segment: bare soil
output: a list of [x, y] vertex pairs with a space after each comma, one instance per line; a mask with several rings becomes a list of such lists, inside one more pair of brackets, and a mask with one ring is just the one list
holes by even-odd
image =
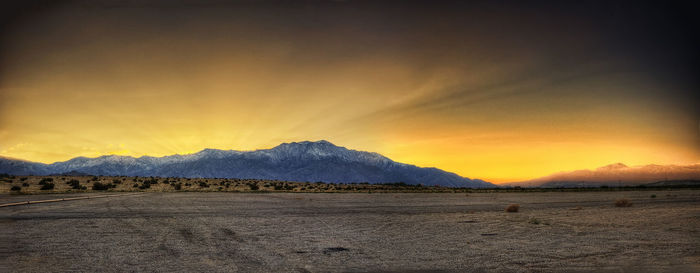
[[[700, 191], [696, 190], [658, 191], [505, 193], [266, 193], [186, 192], [160, 193], [26, 205], [0, 208], [0, 272], [54, 272], [58, 271], [103, 272], [145, 271], [154, 272], [498, 272], [700, 272]], [[44, 197], [48, 199], [65, 195], [16, 195], [2, 194], [0, 204]], [[623, 198], [630, 201], [630, 207], [615, 207], [615, 201]], [[520, 204], [519, 212], [509, 213], [504, 210], [509, 204]]]

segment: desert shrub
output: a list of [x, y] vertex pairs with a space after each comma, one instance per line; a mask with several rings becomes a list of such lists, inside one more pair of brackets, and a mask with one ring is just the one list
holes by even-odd
[[149, 183], [144, 182], [140, 187], [139, 185], [139, 189], [146, 189], [150, 188], [151, 184]]
[[120, 184], [123, 182], [119, 179], [113, 179], [113, 184]]
[[93, 190], [107, 190], [111, 188], [115, 188], [117, 186], [111, 183], [107, 184], [105, 184], [99, 182], [95, 182], [92, 187]]
[[45, 184], [53, 182], [53, 178], [43, 178], [43, 180], [42, 178], [38, 184], [41, 185], [45, 185]]
[[11, 189], [11, 191], [20, 191], [21, 189], [21, 187], [14, 185], [16, 186], [12, 186]]
[[81, 189], [83, 188], [80, 184], [78, 180], [73, 179], [66, 183], [70, 185], [72, 189]]
[[26, 181], [27, 179], [27, 177], [24, 177], [20, 178], [20, 181]]
[[519, 204], [511, 204], [509, 205], [505, 208], [506, 213], [507, 212], [518, 212], [519, 210], [519, 206], [520, 208]]
[[46, 182], [45, 182], [40, 189], [41, 190], [50, 190], [54, 189], [55, 185], [54, 183]]
[[200, 187], [207, 188], [209, 187], [209, 184], [205, 182], [201, 181], [200, 180], [199, 185]]
[[90, 179], [93, 181], [98, 181], [98, 177], [96, 176], [94, 176]]
[[628, 207], [632, 206], [632, 204], [629, 199], [622, 198], [615, 201], [615, 203], [614, 203], [616, 207]]
[[248, 183], [247, 185], [249, 186], [250, 190], [256, 191], [254, 190], [259, 190], [259, 186], [255, 183]]
[[649, 197], [654, 198], [658, 197], [654, 194], [653, 194]]
[[29, 185], [29, 184], [25, 182], [26, 183], [22, 183], [22, 187], [28, 187]]
[[136, 183], [134, 183], [133, 186], [133, 188], [137, 188], [140, 186]]
[[173, 185], [175, 190], [179, 190], [178, 191], [182, 189], [182, 187], [181, 183], [176, 183], [178, 184], [171, 184]]

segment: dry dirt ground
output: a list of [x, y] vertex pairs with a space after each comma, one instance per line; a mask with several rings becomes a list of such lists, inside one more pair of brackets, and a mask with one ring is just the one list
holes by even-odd
[[[47, 272], [51, 271], [108, 272], [228, 272], [612, 272], [700, 272], [700, 190], [675, 190], [665, 191], [505, 193], [386, 193], [380, 194], [352, 193], [342, 194], [320, 193], [224, 193], [210, 192], [148, 193], [137, 195], [26, 205], [0, 208], [0, 272]], [[62, 194], [24, 196], [2, 194], [0, 204], [32, 199], [61, 198]], [[614, 201], [620, 198], [629, 198], [632, 207], [614, 207]], [[516, 213], [503, 212], [506, 205], [520, 203], [520, 211]]]

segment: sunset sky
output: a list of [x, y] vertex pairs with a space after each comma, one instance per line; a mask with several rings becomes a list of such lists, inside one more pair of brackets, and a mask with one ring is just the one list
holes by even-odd
[[377, 152], [399, 162], [440, 168], [463, 176], [497, 182], [526, 180], [565, 170], [593, 168], [621, 161], [627, 165], [700, 163], [700, 123], [697, 28], [694, 10], [675, 4], [609, 1], [577, 3], [506, 1], [460, 3], [445, 1], [160, 1], [32, 1], [28, 4], [16, 4], [3, 11], [0, 38], [0, 156], [50, 163], [78, 156], [93, 157], [106, 154], [158, 156], [196, 152], [205, 148], [248, 150], [269, 148], [284, 142], [322, 139], [353, 149]]

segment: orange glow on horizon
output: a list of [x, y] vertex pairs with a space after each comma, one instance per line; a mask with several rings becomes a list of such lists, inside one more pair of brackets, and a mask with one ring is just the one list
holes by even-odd
[[373, 6], [372, 2], [336, 1], [302, 4], [317, 5], [319, 10], [284, 5], [200, 6], [180, 10], [178, 4], [165, 10], [126, 1], [117, 8], [70, 4], [17, 23], [3, 37], [0, 82], [0, 156], [50, 163], [80, 156], [94, 157], [102, 155], [158, 156], [193, 153], [206, 148], [244, 150], [270, 148], [284, 142], [323, 139], [347, 148], [380, 153], [396, 161], [426, 167], [435, 167], [464, 176], [498, 183], [532, 179], [560, 171], [593, 168], [617, 162], [630, 165], [657, 164], [687, 164], [700, 162], [700, 128], [696, 102], [688, 95], [697, 91], [680, 76], [661, 77], [654, 60], [639, 64], [636, 52], [607, 39], [599, 29], [575, 19], [569, 24], [552, 24], [540, 14], [507, 10], [495, 17], [489, 9], [468, 9], [469, 15], [437, 5], [431, 13], [410, 5], [386, 9], [385, 5]]

